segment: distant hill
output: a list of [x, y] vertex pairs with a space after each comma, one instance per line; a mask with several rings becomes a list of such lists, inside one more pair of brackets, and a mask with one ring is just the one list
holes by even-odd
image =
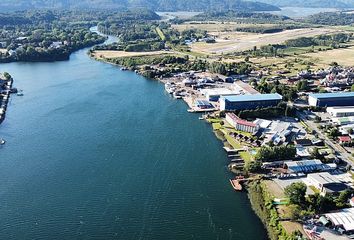
[[189, 11], [232, 10], [257, 11], [275, 11], [280, 9], [268, 3], [262, 3], [255, 1], [229, 0], [154, 0], [0, 0], [0, 11], [26, 10], [31, 9], [54, 9], [58, 8], [71, 9], [76, 9], [80, 8], [85, 9], [117, 9], [139, 7], [147, 8], [158, 11]]
[[353, 8], [354, 6], [354, 0], [256, 0], [258, 1], [266, 3], [275, 5], [281, 7], [303, 7], [322, 8]]

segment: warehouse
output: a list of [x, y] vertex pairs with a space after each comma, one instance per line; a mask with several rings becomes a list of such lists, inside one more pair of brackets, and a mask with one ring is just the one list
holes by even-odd
[[327, 171], [330, 170], [335, 169], [335, 167], [327, 164], [323, 164], [320, 160], [303, 160], [301, 161], [288, 161], [284, 162], [284, 167], [286, 170], [287, 168], [289, 173], [301, 173], [299, 172], [307, 173], [323, 171]]
[[350, 106], [346, 107], [327, 107], [326, 111], [332, 116], [335, 117], [343, 117], [354, 116], [354, 106]]
[[342, 106], [354, 106], [354, 92], [340, 92], [336, 93], [326, 93], [310, 94], [308, 99], [308, 103], [310, 106], [321, 107]]
[[202, 89], [200, 90], [201, 94], [205, 96], [208, 101], [212, 101], [214, 102], [218, 101], [220, 97], [225, 96], [230, 96], [239, 95], [239, 93], [238, 91], [232, 90], [225, 88], [213, 88], [211, 89]]
[[337, 194], [349, 188], [343, 183], [341, 183], [337, 177], [327, 172], [322, 172], [320, 173], [316, 173], [308, 174], [306, 180], [304, 181], [306, 185], [310, 186], [314, 186], [317, 190], [319, 190], [320, 194], [324, 196], [328, 194]]
[[259, 94], [249, 95], [229, 96], [225, 96], [220, 98], [220, 110], [222, 111], [235, 110], [239, 110], [254, 109], [258, 108], [276, 106], [281, 102], [282, 98], [282, 96], [276, 93], [274, 94]]
[[346, 209], [342, 209], [335, 212], [325, 214], [326, 218], [331, 221], [331, 222], [334, 226], [338, 228], [342, 228], [346, 231], [353, 231], [354, 229], [354, 208], [344, 208]]

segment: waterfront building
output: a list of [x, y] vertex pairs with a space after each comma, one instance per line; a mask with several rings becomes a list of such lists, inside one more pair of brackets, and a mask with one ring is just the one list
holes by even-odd
[[233, 89], [241, 94], [250, 94], [248, 95], [261, 94], [256, 90], [250, 85], [244, 82], [239, 80], [240, 81], [235, 81], [233, 85]]
[[298, 173], [302, 172], [303, 173], [307, 173], [323, 171], [328, 171], [336, 168], [333, 166], [328, 164], [324, 164], [319, 160], [303, 160], [301, 161], [288, 161], [284, 162], [284, 168], [288, 169], [288, 172], [293, 173]]
[[279, 94], [275, 93], [276, 94], [260, 94], [248, 95], [228, 96], [224, 96], [220, 98], [220, 111], [241, 110], [269, 107], [278, 105], [281, 101], [283, 97]]
[[220, 97], [227, 96], [234, 96], [239, 95], [239, 93], [238, 91], [232, 90], [225, 88], [214, 88], [210, 89], [201, 89], [200, 91], [207, 99], [207, 100], [216, 102], [217, 101], [218, 101]]
[[326, 111], [332, 116], [335, 117], [341, 117], [354, 116], [354, 106], [350, 106], [346, 107], [327, 107]]
[[254, 134], [255, 133], [259, 130], [259, 125], [255, 123], [244, 120], [238, 117], [233, 113], [227, 113], [225, 118], [227, 122], [237, 130]]
[[339, 92], [335, 93], [326, 93], [310, 94], [308, 98], [308, 103], [310, 106], [321, 107], [342, 106], [354, 106], [354, 92]]

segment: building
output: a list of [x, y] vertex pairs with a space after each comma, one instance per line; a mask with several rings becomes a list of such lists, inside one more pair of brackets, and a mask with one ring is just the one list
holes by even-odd
[[326, 218], [331, 222], [333, 226], [337, 228], [341, 228], [345, 230], [346, 231], [353, 231], [354, 229], [354, 208], [344, 208], [346, 209], [342, 209], [335, 212], [325, 214]]
[[335, 167], [332, 167], [332, 165], [324, 164], [319, 160], [304, 160], [300, 161], [288, 161], [284, 162], [284, 168], [289, 170], [288, 171], [288, 172], [293, 173], [301, 173], [299, 172], [308, 173], [315, 172], [332, 170], [334, 168], [335, 170]]
[[238, 80], [239, 81], [235, 81], [233, 85], [233, 89], [240, 93], [241, 94], [250, 94], [248, 95], [261, 94], [256, 90], [250, 85], [242, 81]]
[[335, 117], [343, 117], [354, 116], [354, 106], [350, 106], [346, 107], [327, 107], [326, 111], [332, 116]]
[[350, 117], [347, 117], [333, 118], [331, 120], [332, 123], [338, 126], [353, 124], [354, 124], [354, 116]]
[[202, 109], [211, 109], [215, 107], [207, 101], [202, 99], [197, 99], [196, 101], [195, 99], [194, 105], [199, 108]]
[[224, 96], [220, 98], [220, 110], [224, 111], [233, 110], [241, 110], [252, 109], [276, 106], [281, 102], [282, 98], [282, 96], [276, 93], [274, 94], [260, 94], [248, 95], [228, 96]]
[[340, 144], [347, 144], [352, 142], [351, 137], [349, 136], [339, 136], [338, 139]]
[[220, 97], [227, 96], [234, 96], [239, 94], [239, 92], [234, 90], [232, 90], [225, 88], [214, 88], [212, 89], [201, 89], [200, 92], [210, 101], [218, 101]]
[[322, 172], [320, 173], [314, 173], [308, 174], [306, 180], [304, 180], [305, 184], [309, 186], [313, 186], [317, 189], [319, 190], [320, 194], [324, 196], [328, 194], [332, 194], [336, 195], [345, 190], [348, 188], [346, 184], [343, 183], [336, 177], [327, 172]]
[[310, 106], [321, 107], [342, 106], [354, 106], [354, 92], [340, 92], [336, 93], [326, 93], [310, 94], [308, 98], [308, 103]]
[[245, 132], [254, 133], [256, 133], [259, 129], [259, 125], [255, 123], [244, 120], [238, 117], [233, 113], [227, 113], [225, 118], [227, 122], [237, 130]]

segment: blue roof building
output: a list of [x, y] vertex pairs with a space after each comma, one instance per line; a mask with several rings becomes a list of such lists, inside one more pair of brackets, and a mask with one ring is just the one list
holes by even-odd
[[276, 94], [262, 94], [246, 95], [228, 96], [224, 96], [220, 98], [220, 110], [224, 111], [224, 110], [228, 111], [229, 110], [242, 110], [269, 107], [278, 105], [281, 101], [283, 97], [279, 94], [275, 93]]
[[339, 92], [335, 93], [326, 93], [310, 94], [308, 98], [308, 104], [311, 106], [321, 107], [342, 106], [354, 106], [354, 92]]

